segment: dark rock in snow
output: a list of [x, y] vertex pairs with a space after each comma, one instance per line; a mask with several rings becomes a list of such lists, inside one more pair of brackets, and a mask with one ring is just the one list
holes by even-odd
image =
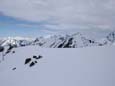
[[25, 64], [28, 64], [31, 60], [31, 58], [27, 58], [25, 61]]
[[4, 51], [4, 47], [0, 46], [0, 52], [3, 52]]
[[4, 60], [4, 55], [3, 51], [5, 50], [4, 47], [0, 46], [0, 52], [2, 52], [2, 60]]
[[58, 48], [63, 48], [64, 45], [66, 41], [65, 41], [59, 45]]
[[11, 70], [16, 70], [16, 67], [15, 67]]
[[69, 39], [67, 44], [65, 44], [64, 48], [71, 48], [73, 38], [71, 38]]
[[34, 62], [37, 63], [37, 61]]
[[44, 56], [39, 55], [38, 58], [39, 59], [40, 59]]
[[37, 56], [33, 56], [34, 59], [41, 59], [42, 57], [40, 54], [37, 58]]
[[34, 61], [33, 63], [32, 61], [29, 66], [31, 67], [35, 65]]
[[36, 57], [38, 56], [33, 56], [34, 59], [38, 58]]
[[12, 51], [12, 53], [15, 53], [15, 51]]
[[5, 55], [11, 52], [11, 50], [15, 47], [13, 45], [9, 44], [9, 47], [5, 54]]

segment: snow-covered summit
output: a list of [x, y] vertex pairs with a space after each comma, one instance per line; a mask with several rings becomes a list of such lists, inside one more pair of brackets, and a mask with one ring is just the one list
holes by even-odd
[[8, 37], [6, 38], [2, 38], [1, 41], [2, 41], [1, 46], [8, 46], [9, 44], [12, 45], [18, 46], [30, 44], [28, 43], [30, 42], [34, 39], [30, 38], [20, 37]]

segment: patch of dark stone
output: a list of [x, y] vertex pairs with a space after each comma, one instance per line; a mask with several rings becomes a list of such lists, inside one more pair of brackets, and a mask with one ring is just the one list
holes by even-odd
[[11, 46], [10, 44], [9, 47], [7, 51], [6, 50], [6, 54], [10, 53], [13, 48], [12, 44]]
[[38, 56], [33, 56], [34, 59], [38, 58], [36, 57]]
[[11, 70], [16, 70], [16, 67], [15, 67]]
[[31, 67], [35, 65], [35, 62], [31, 62], [29, 66]]
[[25, 61], [25, 64], [29, 64], [27, 63], [31, 62], [31, 58], [27, 58]]
[[4, 56], [11, 52], [14, 53], [16, 52], [12, 52], [12, 49], [17, 47], [17, 46], [9, 44], [8, 47], [9, 45], [9, 47], [5, 53]]
[[34, 59], [38, 59], [37, 60], [42, 58], [42, 56], [40, 55], [38, 56], [33, 56]]
[[3, 52], [4, 51], [4, 47], [0, 46], [0, 52]]
[[5, 50], [3, 46], [0, 46], [0, 53], [2, 53], [2, 60], [4, 60], [4, 50]]
[[38, 58], [39, 59], [40, 59], [44, 56], [39, 55]]
[[34, 62], [37, 63], [37, 61]]
[[64, 45], [66, 41], [63, 42], [63, 43], [58, 46], [58, 48], [63, 48]]
[[69, 39], [67, 44], [65, 44], [64, 48], [71, 48], [72, 43], [73, 39], [74, 38], [71, 38]]
[[13, 55], [15, 52], [16, 51], [12, 51]]
[[[38, 61], [36, 60], [41, 59], [43, 56], [41, 56], [41, 55], [37, 56], [35, 55], [32, 58], [27, 58], [27, 59], [25, 59], [25, 66], [26, 64], [29, 64], [29, 67], [32, 67], [35, 66], [36, 63], [38, 63]], [[33, 59], [35, 59], [34, 61]], [[33, 58], [33, 59], [32, 58]]]

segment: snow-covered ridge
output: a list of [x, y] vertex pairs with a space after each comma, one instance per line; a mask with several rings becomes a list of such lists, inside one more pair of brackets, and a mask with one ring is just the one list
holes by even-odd
[[38, 45], [39, 47], [46, 48], [76, 48], [80, 47], [95, 46], [96, 46], [112, 45], [113, 44], [114, 46], [115, 42], [115, 32], [112, 32], [108, 34], [105, 38], [98, 40], [86, 38], [86, 37], [79, 33], [62, 35], [56, 35], [45, 37], [30, 38], [20, 37], [12, 37], [4, 38], [0, 39], [0, 45], [3, 46], [7, 46], [11, 45], [17, 47], [25, 46], [34, 45]]

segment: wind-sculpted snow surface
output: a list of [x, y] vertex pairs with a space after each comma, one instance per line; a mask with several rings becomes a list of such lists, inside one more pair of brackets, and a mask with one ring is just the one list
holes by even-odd
[[[94, 47], [80, 48], [73, 48], [69, 49], [61, 48], [63, 49], [53, 48], [40, 48], [40, 47], [36, 45], [37, 46], [28, 46], [16, 48], [13, 48], [13, 51], [15, 51], [15, 53], [10, 53], [5, 56], [5, 60], [0, 62], [0, 86], [115, 86], [115, 55], [114, 50], [115, 52], [115, 47], [113, 46]], [[32, 62], [34, 62], [34, 66], [33, 64]], [[32, 65], [30, 68], [30, 64]], [[0, 58], [2, 58], [1, 55]]]

